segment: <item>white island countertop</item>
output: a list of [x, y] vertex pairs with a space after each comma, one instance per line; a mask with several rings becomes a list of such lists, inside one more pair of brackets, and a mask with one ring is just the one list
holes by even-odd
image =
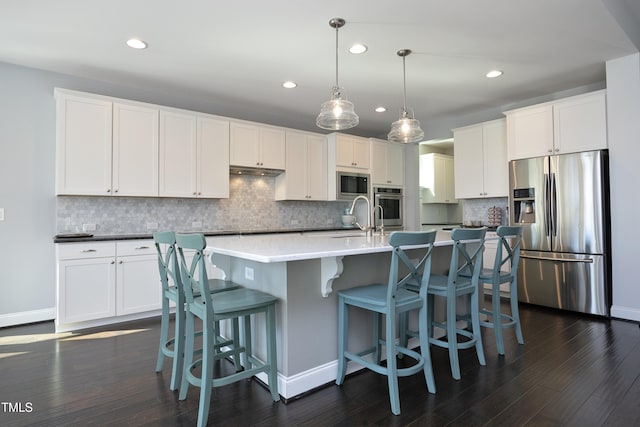
[[[294, 233], [207, 237], [207, 248], [209, 252], [265, 263], [281, 262], [365, 254], [380, 252], [390, 252], [393, 248], [389, 245], [388, 234], [382, 237], [377, 235], [367, 237], [361, 231], [350, 231]], [[448, 246], [453, 244], [450, 232], [444, 231], [437, 231], [435, 246]]]

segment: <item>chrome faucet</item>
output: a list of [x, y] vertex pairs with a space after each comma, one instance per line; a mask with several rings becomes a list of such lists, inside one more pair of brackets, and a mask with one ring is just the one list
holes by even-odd
[[378, 204], [374, 207], [373, 212], [375, 216], [375, 212], [379, 207], [380, 211], [380, 227], [379, 225], [380, 236], [384, 236], [384, 214], [382, 206], [379, 204]]
[[361, 230], [366, 232], [368, 236], [371, 235], [373, 228], [371, 225], [371, 215], [372, 213], [371, 208], [371, 204], [368, 198], [364, 195], [360, 195], [355, 197], [352, 203], [351, 207], [349, 211], [349, 215], [353, 215], [355, 206], [358, 200], [364, 200], [367, 205], [367, 225], [365, 226], [360, 225], [357, 221], [355, 223]]

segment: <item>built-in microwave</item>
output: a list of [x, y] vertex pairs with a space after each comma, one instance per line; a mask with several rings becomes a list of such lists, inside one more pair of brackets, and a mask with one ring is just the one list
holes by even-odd
[[337, 200], [351, 200], [360, 195], [369, 196], [369, 175], [350, 172], [337, 171]]

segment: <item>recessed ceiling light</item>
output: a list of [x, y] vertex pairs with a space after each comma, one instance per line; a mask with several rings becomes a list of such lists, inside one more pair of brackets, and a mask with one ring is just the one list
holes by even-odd
[[126, 41], [126, 44], [130, 47], [136, 49], [144, 49], [147, 47], [147, 43], [142, 40], [135, 38], [131, 38]]
[[387, 108], [383, 106], [379, 106], [375, 108], [375, 111], [379, 113], [386, 112], [387, 110]]
[[503, 73], [503, 71], [497, 70], [490, 70], [486, 75], [487, 78], [495, 78], [501, 76]]
[[368, 49], [369, 48], [365, 45], [361, 44], [355, 44], [349, 48], [349, 52], [353, 54], [361, 54], [367, 51]]
[[297, 84], [295, 82], [291, 81], [287, 81], [282, 84], [282, 85], [284, 88], [291, 89], [297, 87]]

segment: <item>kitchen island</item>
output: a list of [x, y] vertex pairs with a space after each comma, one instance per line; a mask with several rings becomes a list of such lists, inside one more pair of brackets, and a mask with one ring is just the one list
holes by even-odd
[[[337, 371], [337, 291], [366, 284], [387, 282], [392, 249], [388, 242], [388, 236], [366, 236], [360, 232], [346, 231], [331, 233], [272, 234], [274, 235], [207, 237], [207, 248], [212, 262], [226, 272], [228, 278], [246, 287], [267, 292], [279, 298], [276, 315], [277, 331], [279, 392], [287, 400], [335, 380]], [[371, 333], [369, 316], [353, 309], [350, 319], [350, 344], [355, 350], [368, 347]], [[432, 273], [444, 274], [448, 269], [452, 242], [450, 232], [438, 231], [433, 254]], [[254, 351], [262, 359], [265, 351], [263, 337], [255, 336]], [[260, 376], [266, 383], [266, 376]], [[353, 366], [349, 372], [359, 367]]]

